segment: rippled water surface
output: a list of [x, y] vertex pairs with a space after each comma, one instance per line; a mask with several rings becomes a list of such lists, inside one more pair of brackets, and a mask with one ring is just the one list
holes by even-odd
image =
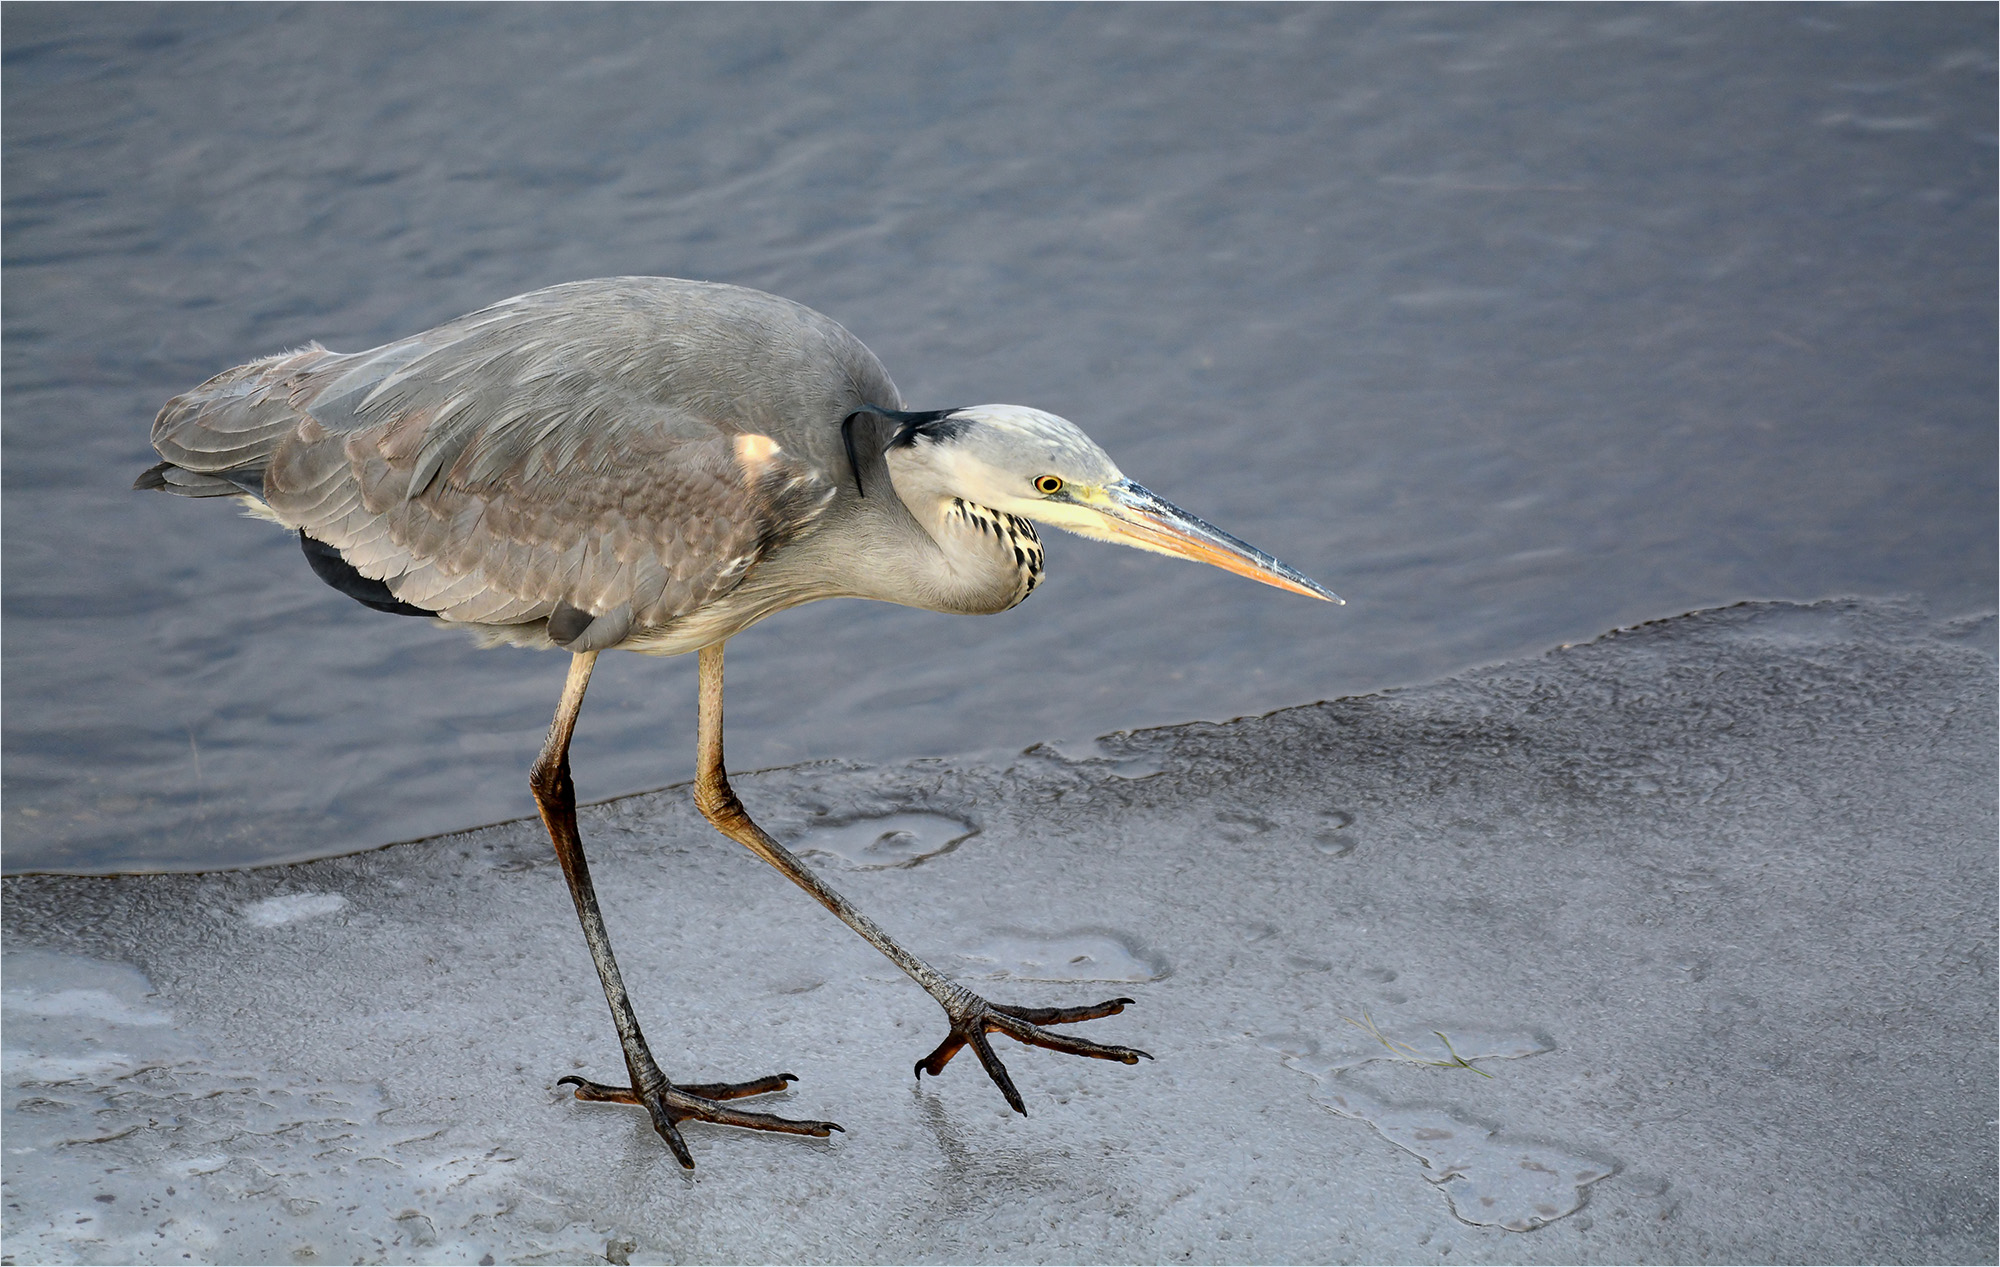
[[[564, 672], [561, 655], [477, 650], [462, 636], [367, 611], [318, 583], [286, 536], [218, 505], [129, 492], [158, 405], [224, 367], [313, 339], [353, 351], [542, 284], [621, 272], [717, 278], [779, 292], [832, 314], [875, 348], [914, 405], [1027, 402], [1077, 419], [1138, 480], [1342, 591], [1337, 610], [1203, 568], [1068, 538], [1050, 541], [1050, 580], [1015, 612], [970, 620], [842, 601], [787, 612], [731, 642], [730, 763], [747, 768], [828, 756], [867, 761], [1088, 738], [1119, 727], [1231, 715], [1426, 678], [1689, 608], [1756, 597], [1914, 593], [1943, 615], [1994, 604], [1994, 10], [1988, 6], [1530, 7], [7, 6], [4, 11], [5, 861], [9, 870], [193, 868], [331, 853], [529, 812], [524, 776]], [[574, 757], [585, 798], [662, 785], [692, 772], [693, 663], [617, 655], [599, 666]]]

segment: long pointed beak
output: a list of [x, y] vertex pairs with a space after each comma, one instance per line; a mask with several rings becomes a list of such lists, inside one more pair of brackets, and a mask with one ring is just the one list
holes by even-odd
[[1192, 515], [1126, 478], [1105, 487], [1105, 500], [1092, 499], [1092, 504], [1105, 518], [1104, 528], [1113, 539], [1145, 549], [1200, 561], [1291, 592], [1341, 604], [1346, 600], [1298, 571]]

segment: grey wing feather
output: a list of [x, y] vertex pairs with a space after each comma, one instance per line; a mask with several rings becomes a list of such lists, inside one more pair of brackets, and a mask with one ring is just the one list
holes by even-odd
[[141, 475], [136, 487], [161, 488], [202, 496], [256, 490], [268, 456], [301, 421], [290, 400], [292, 384], [306, 371], [336, 357], [316, 344], [235, 367], [168, 401], [154, 421], [151, 442], [166, 461]]
[[508, 624], [551, 618], [572, 650], [615, 644], [631, 627], [656, 628], [729, 592], [769, 551], [809, 530], [836, 497], [845, 476], [838, 421], [863, 403], [899, 403], [885, 373], [857, 339], [812, 310], [750, 290], [665, 279], [628, 278], [563, 286], [518, 297], [398, 343], [348, 356], [314, 347], [240, 368], [169, 404], [154, 429], [167, 464], [202, 473], [259, 464], [263, 499], [282, 521], [333, 547], [363, 576], [384, 581], [399, 600], [461, 622]]

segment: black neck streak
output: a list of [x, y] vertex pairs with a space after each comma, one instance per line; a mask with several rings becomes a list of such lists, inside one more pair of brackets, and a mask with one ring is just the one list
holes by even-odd
[[1043, 575], [1043, 549], [1033, 524], [1024, 518], [954, 497], [949, 516], [996, 543], [1004, 560], [1010, 558], [1016, 574], [1015, 605], [1026, 598], [1039, 584]]

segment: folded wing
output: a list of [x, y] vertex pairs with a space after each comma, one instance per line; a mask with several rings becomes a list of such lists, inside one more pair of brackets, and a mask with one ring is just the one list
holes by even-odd
[[456, 621], [493, 626], [548, 620], [550, 637], [576, 650], [613, 645], [632, 628], [657, 628], [726, 594], [770, 551], [810, 530], [834, 499], [842, 472], [827, 468], [841, 416], [872, 390], [894, 394], [869, 353], [842, 329], [806, 309], [748, 291], [650, 279], [616, 279], [527, 294], [398, 343], [347, 356], [312, 347], [238, 368], [169, 403], [154, 426], [154, 444], [167, 460], [140, 483], [195, 495], [256, 491], [276, 518], [332, 550], [361, 577], [382, 582], [398, 602]]

